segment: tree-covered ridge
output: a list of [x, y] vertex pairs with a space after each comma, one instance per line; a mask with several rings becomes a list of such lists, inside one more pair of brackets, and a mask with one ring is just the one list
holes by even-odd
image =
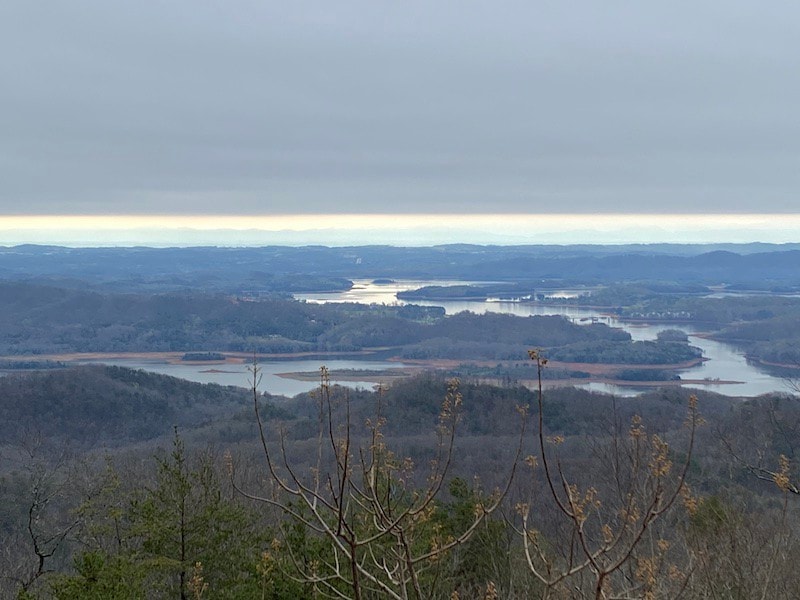
[[169, 426], [196, 427], [220, 415], [241, 412], [245, 405], [242, 389], [198, 384], [171, 377], [118, 367], [87, 366], [11, 375], [0, 377], [0, 443], [18, 443], [30, 436], [41, 436], [53, 442], [60, 440], [65, 443], [87, 445], [118, 445], [160, 436]]
[[[522, 318], [496, 314], [444, 316], [444, 310], [435, 307], [314, 304], [275, 297], [250, 298], [194, 292], [159, 294], [121, 294], [25, 283], [0, 283], [0, 353], [22, 355], [73, 352], [129, 352], [144, 351], [277, 353], [355, 351], [371, 348], [391, 348], [391, 354], [408, 359], [514, 360], [529, 346], [548, 347], [553, 357], [581, 362], [621, 362], [629, 364], [667, 364], [695, 358], [687, 347], [630, 343], [627, 334], [600, 324], [578, 326], [559, 317]], [[790, 365], [798, 364], [800, 298], [789, 296], [743, 296], [705, 297], [692, 287], [652, 283], [603, 288], [571, 302], [599, 303], [625, 319], [696, 324], [711, 331], [713, 337], [740, 345], [753, 358]]]
[[[800, 366], [800, 296], [762, 295], [711, 297], [691, 297], [676, 295], [661, 295], [650, 292], [615, 309], [624, 318], [682, 323], [696, 323], [710, 330], [712, 337], [735, 345], [743, 349], [750, 358], [792, 366]], [[602, 291], [598, 294], [600, 299], [606, 298], [609, 294]]]
[[0, 352], [11, 354], [54, 354], [70, 352], [123, 352], [174, 351], [193, 354], [222, 351], [272, 353], [351, 351], [381, 348], [390, 355], [420, 359], [488, 359], [511, 360], [525, 355], [526, 348], [534, 346], [552, 349], [571, 346], [582, 355], [593, 356], [580, 362], [622, 362], [663, 364], [690, 359], [687, 349], [667, 344], [646, 345], [632, 344], [629, 333], [600, 324], [579, 325], [559, 316], [519, 317], [493, 313], [481, 314], [463, 313], [446, 317], [437, 307], [393, 306], [371, 306], [351, 304], [314, 304], [279, 298], [249, 299], [197, 292], [155, 295], [113, 294], [17, 283], [4, 283], [0, 285]]
[[620, 315], [627, 318], [687, 321], [689, 320], [719, 326], [740, 321], [753, 321], [800, 314], [800, 297], [793, 296], [765, 295], [714, 297], [705, 297], [652, 294], [638, 301], [634, 300], [620, 305]]
[[455, 299], [482, 300], [489, 298], [520, 298], [525, 297], [529, 298], [535, 295], [537, 285], [532, 283], [518, 282], [520, 283], [487, 283], [467, 285], [452, 285], [446, 286], [438, 285], [424, 286], [415, 290], [402, 291], [397, 294], [398, 299], [413, 301], [418, 300], [451, 300]]
[[635, 341], [627, 344], [616, 342], [588, 343], [576, 343], [552, 349], [549, 354], [552, 359], [559, 361], [579, 363], [600, 363], [642, 365], [666, 365], [682, 363], [696, 360], [702, 357], [702, 351], [698, 348], [683, 342], [657, 341]]
[[[254, 434], [252, 423], [252, 399], [244, 388], [195, 383], [169, 376], [114, 366], [81, 366], [66, 369], [19, 374], [0, 378], [0, 443], [17, 443], [33, 433], [60, 444], [92, 446], [121, 445], [153, 439], [170, 433], [175, 425], [184, 430], [201, 429], [205, 434], [234, 443]], [[436, 372], [429, 372], [394, 384], [379, 397], [387, 420], [387, 434], [400, 435], [435, 426], [440, 407], [444, 376]], [[492, 430], [507, 434], [513, 432], [517, 424], [514, 406], [530, 403], [535, 396], [528, 388], [521, 386], [501, 387], [475, 383], [463, 383], [460, 390], [464, 409], [460, 424], [467, 433], [480, 434]], [[559, 388], [548, 392], [554, 402], [548, 406], [548, 422], [554, 431], [574, 433], [579, 424], [601, 416], [606, 408], [595, 393], [571, 388]], [[271, 419], [280, 419], [289, 438], [303, 439], [319, 417], [316, 407], [317, 390], [290, 398], [262, 396], [263, 410]], [[363, 424], [374, 411], [378, 397], [374, 391], [361, 389], [351, 390], [336, 387], [337, 394], [350, 398], [353, 421]]]
[[661, 280], [710, 285], [725, 283], [765, 290], [800, 286], [796, 269], [798, 253], [797, 244], [772, 245], [764, 244], [673, 245], [667, 244], [608, 246], [577, 245], [567, 246], [485, 246], [454, 244], [427, 248], [378, 246], [332, 248], [319, 246], [297, 247], [226, 248], [206, 247], [182, 248], [73, 248], [28, 245], [0, 249], [0, 276], [9, 279], [27, 279], [34, 277], [82, 280], [118, 290], [174, 291], [187, 288], [222, 291], [228, 293], [245, 291], [280, 292], [347, 288], [350, 279], [402, 278], [453, 279], [472, 281], [531, 281], [550, 280], [608, 284], [623, 281]]
[[[548, 391], [539, 410], [535, 391], [447, 381], [427, 374], [380, 393], [333, 388], [281, 402], [284, 412], [262, 412], [275, 401], [254, 396], [262, 413], [266, 447], [284, 484], [296, 477], [312, 489], [320, 472], [318, 494], [327, 499], [340, 498], [339, 475], [351, 472], [344, 484], [377, 492], [355, 499], [342, 513], [334, 500], [317, 516], [293, 487], [281, 493], [267, 466], [256, 426], [221, 444], [215, 434], [242, 416], [219, 414], [212, 425], [173, 432], [170, 423], [162, 423], [160, 448], [112, 448], [104, 459], [71, 460], [56, 452], [51, 459], [4, 446], [0, 485], [0, 533], [7, 549], [0, 556], [0, 593], [38, 600], [173, 598], [314, 598], [327, 591], [344, 598], [487, 598], [605, 597], [598, 590], [634, 597], [768, 597], [789, 600], [797, 588], [796, 490], [793, 459], [800, 420], [796, 398], [773, 396], [743, 402], [701, 392], [696, 404], [712, 427], [686, 429], [688, 391], [668, 388], [627, 400], [570, 388]], [[403, 512], [425, 500], [433, 464], [444, 466], [436, 450], [453, 427], [455, 443], [446, 476], [422, 511]], [[113, 381], [179, 394], [170, 377], [111, 371]], [[556, 489], [567, 513], [548, 490], [544, 459], [556, 478], [568, 483]], [[338, 542], [357, 541], [358, 574], [353, 578], [347, 551]], [[570, 552], [597, 561], [597, 572], [577, 562], [569, 569]], [[127, 416], [133, 427], [149, 418], [139, 411]], [[496, 490], [513, 473], [513, 493]], [[81, 382], [87, 374], [70, 370], [62, 372]], [[105, 399], [110, 402], [120, 389], [108, 388]], [[91, 420], [77, 404], [76, 418]], [[543, 436], [539, 447], [539, 414]]]

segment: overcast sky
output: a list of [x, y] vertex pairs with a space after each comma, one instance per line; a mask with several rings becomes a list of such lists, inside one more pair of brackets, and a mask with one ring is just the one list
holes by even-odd
[[2, 0], [0, 7], [0, 205], [1, 214], [200, 213], [250, 214], [388, 212], [800, 212], [800, 4], [785, 2], [630, 2], [381, 0], [155, 2]]

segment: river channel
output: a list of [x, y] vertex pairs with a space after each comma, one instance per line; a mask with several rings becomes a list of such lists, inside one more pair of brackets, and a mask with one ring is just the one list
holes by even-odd
[[[324, 364], [330, 371], [345, 370], [373, 370], [396, 369], [407, 365], [396, 362], [334, 359], [330, 360], [267, 360], [259, 361], [261, 380], [258, 390], [277, 395], [292, 396], [318, 388], [319, 384], [318, 378], [308, 381], [283, 377], [279, 374], [289, 372], [318, 373], [320, 366]], [[125, 359], [104, 359], [79, 361], [85, 364], [103, 364], [141, 370], [176, 377], [194, 382], [245, 387], [251, 387], [252, 376], [246, 364], [218, 364], [200, 365], [196, 363], [182, 364], [168, 363], [163, 360]], [[337, 382], [349, 387], [371, 389], [377, 384], [370, 381], [345, 381]]]
[[[625, 330], [636, 340], [654, 340], [659, 331], [670, 328], [678, 328], [689, 334], [691, 343], [701, 349], [706, 361], [700, 365], [680, 371], [681, 378], [688, 380], [705, 380], [710, 383], [693, 386], [728, 395], [750, 397], [771, 392], [788, 392], [786, 382], [748, 363], [743, 354], [732, 346], [698, 336], [704, 332], [691, 325], [628, 323], [593, 310], [568, 306], [511, 302], [477, 301], [438, 301], [415, 301], [414, 304], [444, 307], [446, 314], [455, 314], [465, 310], [480, 314], [491, 312], [510, 314], [518, 316], [543, 315], [563, 315], [578, 323], [588, 323], [594, 320]], [[409, 280], [396, 280], [391, 283], [377, 284], [369, 280], [355, 280], [353, 288], [345, 292], [309, 294], [297, 294], [295, 298], [311, 302], [353, 302], [385, 304], [405, 304], [395, 296], [399, 291], [416, 289], [424, 285], [463, 285], [469, 282], [459, 281], [426, 282]], [[578, 386], [593, 390], [628, 396], [640, 393], [642, 389], [597, 383], [591, 383]], [[722, 384], [713, 381], [734, 381], [740, 383]], [[562, 295], [571, 295], [569, 290]]]
[[[680, 371], [682, 379], [708, 381], [698, 387], [727, 395], [749, 397], [771, 392], [788, 392], [785, 380], [773, 376], [748, 363], [742, 353], [732, 346], [700, 336], [703, 332], [689, 325], [628, 323], [590, 309], [533, 303], [478, 301], [414, 301], [415, 304], [443, 307], [448, 315], [464, 311], [478, 313], [495, 312], [520, 316], [560, 314], [580, 324], [596, 321], [624, 329], [636, 340], [654, 340], [659, 331], [669, 328], [679, 328], [689, 333], [691, 343], [701, 349], [706, 360], [703, 364]], [[318, 385], [315, 381], [302, 381], [279, 376], [288, 372], [316, 372], [323, 363], [331, 370], [382, 370], [407, 366], [402, 363], [353, 359], [312, 360], [299, 359], [295, 360], [267, 360], [259, 363], [263, 376], [259, 389], [273, 394], [291, 396], [312, 390]], [[248, 387], [249, 375], [246, 364], [207, 365], [166, 363], [162, 360], [128, 359], [102, 359], [101, 363], [139, 369], [198, 382]], [[396, 305], [405, 303], [395, 296], [398, 292], [428, 285], [463, 285], [471, 282], [446, 280], [438, 281], [401, 280], [380, 284], [367, 280], [356, 280], [352, 289], [341, 292], [309, 294], [295, 294], [296, 299], [317, 303], [344, 302]], [[586, 383], [578, 387], [625, 396], [635, 395], [646, 389], [598, 383]], [[368, 381], [340, 381], [344, 386], [372, 388], [375, 383]], [[562, 296], [574, 295], [572, 290], [563, 290]], [[741, 383], [725, 384], [715, 382], [733, 381]]]

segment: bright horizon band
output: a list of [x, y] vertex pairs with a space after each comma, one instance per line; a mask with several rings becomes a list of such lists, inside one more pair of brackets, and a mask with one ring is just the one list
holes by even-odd
[[15, 229], [51, 229], [99, 227], [106, 229], [159, 228], [185, 228], [205, 230], [224, 229], [246, 230], [251, 229], [277, 230], [286, 229], [304, 230], [334, 228], [380, 227], [389, 229], [398, 227], [441, 226], [445, 224], [452, 226], [490, 226], [510, 223], [541, 228], [571, 229], [584, 226], [603, 227], [637, 226], [642, 225], [678, 226], [682, 228], [723, 227], [742, 227], [780, 225], [784, 227], [790, 224], [800, 227], [800, 213], [706, 214], [643, 214], [621, 213], [577, 214], [566, 213], [530, 214], [457, 214], [436, 213], [432, 214], [303, 214], [281, 215], [94, 215], [0, 215], [0, 230]]
[[[186, 245], [205, 243], [248, 245], [256, 243], [299, 244], [319, 243], [340, 245], [346, 242], [355, 245], [377, 243], [421, 245], [456, 242], [509, 244], [528, 243], [599, 243], [604, 244], [641, 243], [800, 242], [800, 213], [788, 214], [311, 214], [287, 215], [0, 215], [0, 245], [23, 243], [108, 244], [148, 243]], [[320, 238], [303, 236], [303, 232], [321, 232]]]

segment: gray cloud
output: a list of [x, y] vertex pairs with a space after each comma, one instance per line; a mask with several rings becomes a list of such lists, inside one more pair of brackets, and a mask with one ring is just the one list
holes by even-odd
[[798, 211], [794, 193], [800, 183], [800, 78], [800, 8], [785, 2], [766, 7], [737, 0], [725, 3], [543, 2], [259, 2], [255, 1], [140, 3], [92, 0], [44, 3], [6, 0], [0, 8], [0, 210], [4, 213], [225, 212], [570, 211], [715, 212]]

